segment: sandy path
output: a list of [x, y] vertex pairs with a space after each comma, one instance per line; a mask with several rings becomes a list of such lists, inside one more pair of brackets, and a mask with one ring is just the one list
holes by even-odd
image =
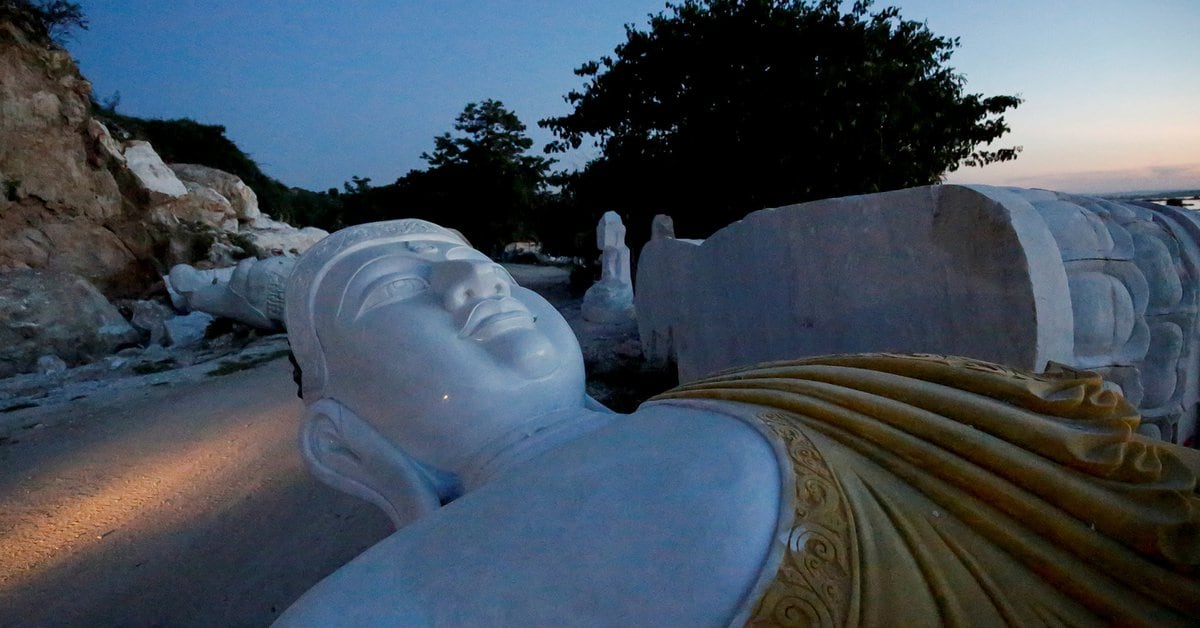
[[299, 407], [286, 360], [277, 360], [258, 368], [193, 383], [120, 391], [46, 409], [23, 410], [20, 421], [47, 426], [16, 431], [0, 447], [0, 625], [265, 625], [309, 586], [391, 531], [384, 517], [368, 505], [325, 488], [306, 474], [294, 443]]

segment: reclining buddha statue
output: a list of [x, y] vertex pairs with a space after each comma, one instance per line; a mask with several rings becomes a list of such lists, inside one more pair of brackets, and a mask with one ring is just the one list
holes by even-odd
[[1098, 376], [1061, 367], [1032, 375], [965, 358], [882, 354], [850, 355], [777, 362], [717, 374], [658, 395], [627, 416], [611, 412], [586, 397], [580, 346], [558, 311], [450, 230], [416, 219], [352, 226], [321, 241], [301, 258], [287, 285], [287, 323], [307, 408], [301, 431], [301, 452], [316, 478], [382, 507], [398, 530], [317, 584], [281, 616], [279, 625], [894, 625], [1188, 625], [1200, 621], [1200, 504], [1197, 451], [1140, 437], [1136, 411]]

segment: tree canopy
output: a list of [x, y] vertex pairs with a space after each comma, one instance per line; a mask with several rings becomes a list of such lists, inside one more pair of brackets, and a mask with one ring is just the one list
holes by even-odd
[[1014, 159], [1021, 148], [985, 149], [1010, 130], [1002, 114], [1020, 103], [1020, 98], [966, 93], [964, 77], [947, 65], [959, 40], [935, 35], [922, 23], [903, 19], [895, 7], [872, 12], [870, 0], [860, 0], [844, 13], [840, 0], [687, 0], [652, 18], [647, 31], [626, 25], [626, 39], [611, 55], [584, 64], [574, 72], [588, 82], [565, 98], [575, 109], [567, 115], [540, 121], [559, 138], [546, 151], [564, 151], [592, 140], [602, 154], [571, 179], [567, 190], [575, 201], [586, 205], [627, 210], [635, 231], [657, 211], [677, 212], [678, 224], [707, 233], [758, 208], [849, 194], [866, 193], [933, 183], [962, 164], [977, 165]]
[[0, 0], [0, 19], [10, 21], [25, 32], [36, 39], [45, 42], [52, 41], [61, 45], [65, 40], [69, 38], [75, 29], [88, 29], [88, 23], [78, 3], [61, 0]]
[[432, 153], [424, 153], [420, 156], [434, 168], [461, 166], [483, 167], [488, 166], [505, 170], [530, 178], [541, 180], [552, 161], [545, 158], [525, 153], [533, 146], [533, 141], [525, 135], [526, 127], [513, 112], [505, 109], [502, 102], [490, 98], [478, 103], [468, 103], [464, 109], [456, 118], [454, 129], [462, 135], [454, 137], [448, 132], [434, 138], [435, 148]]
[[477, 248], [495, 253], [512, 238], [532, 238], [546, 203], [545, 177], [553, 160], [527, 153], [534, 143], [525, 134], [526, 126], [498, 100], [487, 99], [479, 103], [469, 103], [456, 118], [453, 132], [434, 137], [434, 150], [421, 156], [431, 166], [427, 169], [411, 171], [390, 186], [368, 187], [369, 179], [356, 178], [341, 197], [345, 207], [344, 217], [347, 223], [352, 223], [406, 216], [425, 218], [461, 230]]

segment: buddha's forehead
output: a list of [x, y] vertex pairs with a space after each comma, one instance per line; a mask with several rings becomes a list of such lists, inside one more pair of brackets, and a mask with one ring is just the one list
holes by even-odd
[[345, 285], [357, 277], [389, 272], [409, 267], [426, 266], [442, 261], [472, 257], [486, 259], [481, 253], [459, 243], [436, 240], [410, 240], [399, 242], [384, 242], [361, 247], [340, 256], [328, 264], [319, 289], [323, 291]]
[[486, 256], [472, 248], [459, 243], [440, 240], [423, 240], [416, 239], [400, 242], [384, 242], [360, 248], [343, 255], [331, 263], [324, 274], [316, 293], [315, 306], [318, 312], [334, 313], [340, 311], [343, 303], [348, 299], [355, 300], [368, 287], [382, 277], [394, 275], [411, 275], [427, 278], [431, 267], [438, 262], [463, 259], [488, 260]]

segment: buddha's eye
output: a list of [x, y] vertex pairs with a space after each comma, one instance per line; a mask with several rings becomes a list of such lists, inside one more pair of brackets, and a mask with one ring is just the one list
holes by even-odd
[[388, 277], [370, 288], [368, 294], [363, 300], [357, 316], [360, 317], [369, 311], [377, 307], [405, 300], [427, 291], [429, 287], [428, 282], [423, 278], [415, 276]]
[[428, 288], [428, 284], [423, 279], [415, 277], [406, 277], [389, 282], [385, 285], [384, 290], [387, 296], [393, 298], [406, 298], [422, 291]]
[[411, 251], [418, 253], [430, 253], [435, 251], [436, 247], [432, 244], [428, 242], [414, 241], [406, 243], [406, 248]]

